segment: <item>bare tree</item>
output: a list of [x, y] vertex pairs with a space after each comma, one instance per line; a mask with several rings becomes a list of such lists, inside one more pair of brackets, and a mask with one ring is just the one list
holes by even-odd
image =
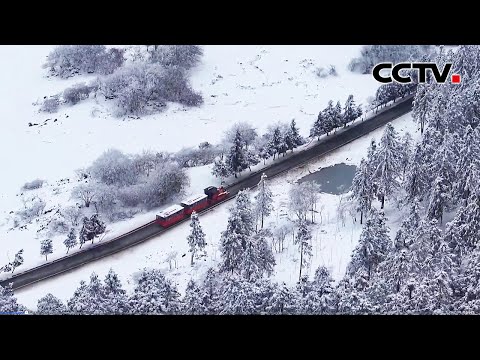
[[84, 205], [88, 208], [95, 197], [95, 190], [91, 184], [87, 184], [83, 183], [73, 189], [72, 194], [73, 198], [78, 200], [83, 201]]
[[61, 211], [62, 216], [71, 223], [72, 226], [78, 226], [79, 222], [78, 222], [82, 214], [82, 213], [81, 209], [77, 206], [69, 206], [62, 210]]

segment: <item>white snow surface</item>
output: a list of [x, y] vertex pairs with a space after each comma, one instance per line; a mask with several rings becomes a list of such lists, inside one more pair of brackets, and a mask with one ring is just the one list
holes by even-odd
[[[23, 196], [39, 196], [47, 202], [46, 210], [73, 204], [70, 195], [71, 188], [78, 183], [75, 170], [89, 165], [108, 148], [116, 148], [128, 153], [139, 153], [146, 148], [155, 151], [177, 151], [183, 147], [196, 146], [204, 140], [214, 144], [222, 138], [225, 130], [238, 121], [248, 121], [262, 134], [270, 124], [295, 118], [302, 135], [306, 136], [319, 111], [325, 107], [330, 99], [344, 103], [349, 94], [353, 94], [357, 103], [366, 104], [369, 97], [374, 95], [378, 85], [370, 75], [353, 74], [347, 70], [348, 61], [359, 55], [360, 46], [221, 46], [205, 45], [202, 63], [192, 71], [191, 81], [193, 89], [202, 93], [206, 103], [198, 108], [185, 109], [177, 104], [170, 104], [165, 112], [136, 119], [112, 117], [111, 103], [90, 99], [71, 107], [61, 107], [56, 114], [39, 113], [35, 103], [76, 83], [89, 81], [93, 77], [81, 76], [65, 80], [46, 77], [47, 73], [41, 66], [54, 46], [0, 46], [0, 77], [2, 81], [0, 92], [1, 125], [5, 136], [0, 144], [3, 179], [0, 191], [0, 266], [12, 260], [14, 253], [23, 248], [25, 263], [14, 271], [19, 272], [45, 262], [39, 251], [40, 241], [48, 235], [39, 230], [54, 212], [45, 215], [22, 230], [12, 228], [12, 212], [22, 208], [20, 187], [26, 182], [38, 178], [47, 180], [42, 189], [25, 192]], [[226, 226], [229, 205], [223, 205], [200, 217], [208, 242], [208, 257], [191, 268], [188, 261], [186, 237], [189, 231], [188, 224], [181, 225], [163, 235], [128, 250], [17, 292], [20, 301], [34, 310], [37, 299], [49, 292], [66, 301], [72, 294], [81, 279], [87, 279], [93, 270], [103, 277], [111, 266], [117, 271], [127, 288], [133, 288], [133, 275], [144, 267], [159, 267], [164, 269], [182, 291], [191, 277], [199, 278], [206, 269], [219, 261], [218, 244], [220, 233]], [[335, 211], [339, 196], [323, 194], [321, 200], [325, 206], [323, 223], [314, 232], [314, 255], [311, 272], [321, 263], [329, 266], [335, 278], [340, 278], [360, 232], [360, 225], [347, 223], [345, 227], [337, 225]], [[340, 162], [357, 164], [365, 153], [371, 137], [366, 136], [305, 167], [291, 171], [271, 182], [275, 197], [276, 213], [268, 220], [275, 223], [286, 211], [288, 188], [284, 183], [294, 181], [310, 170]], [[277, 255], [276, 280], [292, 283], [296, 281], [298, 269], [297, 253], [293, 244], [287, 242], [287, 250]], [[161, 208], [108, 226], [102, 242], [153, 220]], [[212, 177], [210, 165], [188, 169], [191, 182], [186, 195], [190, 197], [210, 185], [219, 185], [218, 180]], [[52, 236], [54, 251], [48, 261], [64, 256], [66, 251], [62, 243], [66, 235]], [[314, 74], [317, 67], [327, 67], [334, 64], [339, 76], [320, 79]], [[395, 127], [414, 130], [414, 125], [409, 116], [394, 121]], [[164, 262], [173, 252], [178, 254], [177, 266]], [[394, 209], [391, 222], [400, 215]], [[380, 137], [381, 128], [371, 136]], [[39, 124], [29, 128], [28, 123]], [[0, 274], [1, 279], [10, 274]]]

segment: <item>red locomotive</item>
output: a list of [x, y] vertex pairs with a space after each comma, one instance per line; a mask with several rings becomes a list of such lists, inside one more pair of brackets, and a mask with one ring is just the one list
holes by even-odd
[[191, 215], [193, 211], [198, 212], [226, 198], [230, 194], [222, 187], [217, 188], [213, 186], [205, 188], [203, 194], [195, 195], [181, 202], [181, 204], [171, 206], [163, 210], [160, 214], [156, 216], [156, 223], [165, 228], [177, 223], [187, 217]]

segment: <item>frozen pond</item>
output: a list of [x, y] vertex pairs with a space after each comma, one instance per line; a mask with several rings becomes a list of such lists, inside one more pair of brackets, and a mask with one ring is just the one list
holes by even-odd
[[337, 195], [348, 192], [355, 174], [356, 166], [352, 165], [348, 165], [341, 163], [332, 166], [320, 169], [300, 179], [298, 182], [315, 182], [321, 186], [321, 192]]

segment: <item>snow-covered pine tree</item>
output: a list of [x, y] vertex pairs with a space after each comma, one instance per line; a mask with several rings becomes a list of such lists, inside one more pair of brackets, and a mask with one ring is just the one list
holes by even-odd
[[126, 292], [123, 288], [122, 284], [118, 276], [111, 268], [104, 279], [103, 289], [104, 301], [104, 306], [106, 314], [125, 314], [129, 313], [128, 297]]
[[226, 178], [231, 175], [230, 169], [229, 168], [225, 161], [219, 158], [214, 159], [214, 164], [212, 169], [212, 173], [215, 177], [220, 178], [222, 182]]
[[470, 189], [466, 186], [467, 182], [467, 178], [471, 178], [474, 172], [480, 168], [479, 163], [480, 144], [478, 142], [478, 138], [472, 128], [469, 125], [465, 130], [463, 137], [462, 145], [460, 149], [458, 160], [455, 167], [456, 183], [454, 187], [454, 196], [458, 199], [466, 200], [470, 194]]
[[181, 313], [185, 315], [203, 315], [208, 314], [208, 310], [203, 303], [202, 292], [201, 290], [193, 280], [190, 280], [187, 285], [186, 292], [185, 290], [185, 295], [182, 301], [182, 308]]
[[354, 198], [357, 204], [357, 209], [360, 213], [360, 224], [363, 224], [363, 217], [370, 211], [372, 202], [374, 197], [374, 192], [372, 180], [371, 175], [369, 172], [368, 165], [365, 159], [363, 157], [359, 166], [356, 170], [352, 183], [351, 189], [353, 198]]
[[193, 266], [194, 262], [194, 258], [198, 255], [199, 252], [204, 250], [207, 244], [205, 238], [205, 234], [201, 226], [198, 215], [195, 211], [191, 213], [191, 218], [190, 229], [191, 227], [190, 233], [187, 238], [189, 246], [189, 250], [191, 253], [191, 265]]
[[336, 122], [335, 108], [331, 99], [328, 103], [327, 107], [323, 110], [324, 126], [325, 131], [327, 134], [332, 131], [336, 130], [337, 125]]
[[378, 192], [381, 202], [381, 209], [384, 208], [385, 197], [391, 196], [399, 187], [398, 178], [400, 165], [401, 147], [397, 133], [392, 125], [388, 123], [382, 137], [378, 148], [376, 157], [378, 161], [376, 171], [376, 177], [378, 185]]
[[69, 250], [77, 245], [77, 238], [76, 233], [74, 228], [71, 228], [71, 229], [67, 237], [63, 242], [65, 246], [67, 249], [67, 255], [69, 251]]
[[358, 109], [356, 105], [354, 100], [353, 95], [349, 95], [346, 101], [343, 112], [343, 124], [345, 128], [348, 123], [349, 123], [354, 121], [358, 116]]
[[299, 268], [299, 281], [302, 277], [302, 270], [307, 268], [309, 266], [312, 255], [312, 248], [311, 241], [312, 237], [311, 232], [306, 221], [302, 220], [299, 220], [298, 225], [297, 235], [295, 239], [295, 244], [297, 244], [299, 248], [300, 257]]
[[275, 160], [275, 156], [280, 154], [282, 146], [283, 141], [281, 131], [279, 126], [276, 126], [272, 131], [270, 139], [267, 146], [268, 150], [268, 152], [272, 154]]
[[429, 183], [428, 180], [428, 174], [425, 168], [423, 154], [422, 146], [420, 143], [415, 146], [414, 151], [409, 163], [405, 176], [405, 180], [403, 186], [405, 190], [406, 194], [406, 201], [413, 201], [415, 198], [422, 199], [427, 188]]
[[221, 306], [220, 301], [221, 292], [220, 291], [223, 278], [222, 274], [218, 272], [213, 268], [209, 268], [206, 273], [202, 283], [200, 287], [201, 293], [202, 304], [205, 308], [208, 314], [217, 314]]
[[300, 306], [300, 295], [295, 288], [289, 288], [284, 282], [280, 286], [276, 287], [268, 306], [267, 305], [266, 312], [267, 314], [284, 315], [292, 315], [301, 312], [299, 308]]
[[92, 273], [90, 277], [90, 281], [88, 284], [82, 280], [79, 287], [75, 291], [72, 297], [67, 302], [68, 313], [87, 315], [102, 315], [107, 314], [105, 306], [105, 296], [103, 287], [101, 281], [96, 273]]
[[339, 100], [338, 100], [334, 109], [334, 121], [335, 127], [342, 127], [340, 126], [346, 127], [345, 119], [344, 118], [342, 112], [342, 107]]
[[239, 268], [243, 253], [246, 248], [248, 239], [253, 235], [255, 227], [255, 221], [252, 204], [250, 198], [249, 188], [238, 193], [235, 199], [235, 202], [229, 210], [230, 214], [228, 219], [227, 228], [222, 234], [221, 239], [220, 249], [222, 256], [222, 262], [220, 266], [220, 271], [233, 273]]
[[320, 111], [317, 118], [314, 123], [310, 131], [310, 136], [313, 137], [317, 137], [318, 140], [320, 140], [320, 136], [324, 134], [328, 134], [327, 130], [328, 128], [326, 123], [326, 119], [323, 111]]
[[133, 293], [129, 299], [129, 303], [131, 310], [134, 314], [178, 314], [181, 308], [180, 295], [175, 285], [158, 270], [156, 269], [149, 270], [145, 269], [141, 273]]
[[435, 180], [433, 184], [430, 192], [430, 196], [427, 211], [427, 219], [434, 219], [439, 220], [442, 224], [443, 216], [444, 212], [451, 200], [450, 197], [450, 186], [448, 182], [441, 174]]
[[273, 195], [269, 187], [266, 174], [262, 174], [261, 179], [258, 185], [258, 193], [254, 196], [255, 202], [255, 213], [261, 222], [261, 229], [264, 225], [264, 218], [269, 216], [273, 210]]
[[52, 240], [50, 239], [45, 239], [41, 241], [40, 252], [41, 255], [45, 256], [46, 262], [48, 259], [48, 255], [53, 253], [53, 247]]
[[239, 130], [237, 130], [234, 140], [233, 144], [227, 156], [226, 163], [231, 173], [237, 178], [239, 173], [248, 168], [249, 165], [245, 149], [245, 144], [242, 138], [241, 134]]
[[24, 312], [28, 310], [22, 305], [18, 304], [17, 300], [10, 285], [3, 288], [0, 284], [0, 313], [6, 314], [7, 313], [13, 313]]
[[418, 199], [414, 199], [411, 205], [409, 213], [407, 217], [403, 220], [401, 225], [395, 236], [394, 243], [395, 249], [399, 250], [410, 247], [414, 239], [415, 234], [419, 226], [421, 218], [420, 217], [419, 203]]
[[309, 290], [303, 294], [303, 296], [301, 303], [302, 313], [306, 314], [321, 315], [330, 314], [334, 311], [333, 300], [334, 291], [333, 285], [333, 281], [327, 268], [323, 266], [321, 266], [316, 269], [313, 281], [308, 283], [308, 285], [303, 287]]
[[348, 275], [353, 277], [358, 273], [365, 273], [367, 282], [371, 279], [372, 275], [376, 268], [386, 257], [392, 248], [392, 244], [388, 234], [389, 230], [388, 226], [386, 224], [386, 219], [383, 213], [376, 210], [372, 209], [368, 219], [365, 224], [362, 230], [359, 241], [352, 254], [351, 260], [348, 266], [347, 271]]
[[267, 235], [271, 236], [271, 232], [263, 230], [259, 230], [253, 237], [255, 245], [257, 258], [256, 261], [260, 270], [261, 275], [272, 276], [276, 262], [271, 246], [267, 239]]
[[401, 146], [400, 165], [402, 176], [402, 181], [403, 179], [404, 181], [406, 172], [408, 165], [413, 153], [413, 139], [410, 133], [406, 132], [402, 138], [401, 142]]
[[38, 300], [36, 314], [41, 315], [62, 315], [67, 314], [67, 309], [65, 305], [62, 301], [50, 293], [43, 297]]
[[413, 104], [412, 116], [415, 121], [419, 123], [421, 132], [422, 135], [427, 121], [427, 117], [430, 110], [431, 97], [429, 90], [429, 84], [419, 84], [415, 93]]
[[240, 277], [232, 276], [225, 280], [222, 289], [221, 303], [222, 303], [220, 315], [248, 315], [255, 314], [256, 310], [255, 297], [255, 285], [252, 283]]
[[304, 144], [304, 140], [300, 134], [299, 129], [296, 124], [295, 119], [292, 119], [289, 130], [290, 132], [290, 137], [293, 145], [292, 149], [290, 149], [293, 153], [293, 149], [299, 146]]
[[351, 121], [353, 121], [358, 118], [362, 117], [363, 113], [362, 105], [360, 104], [356, 107], [355, 112], [355, 116], [353, 120]]

